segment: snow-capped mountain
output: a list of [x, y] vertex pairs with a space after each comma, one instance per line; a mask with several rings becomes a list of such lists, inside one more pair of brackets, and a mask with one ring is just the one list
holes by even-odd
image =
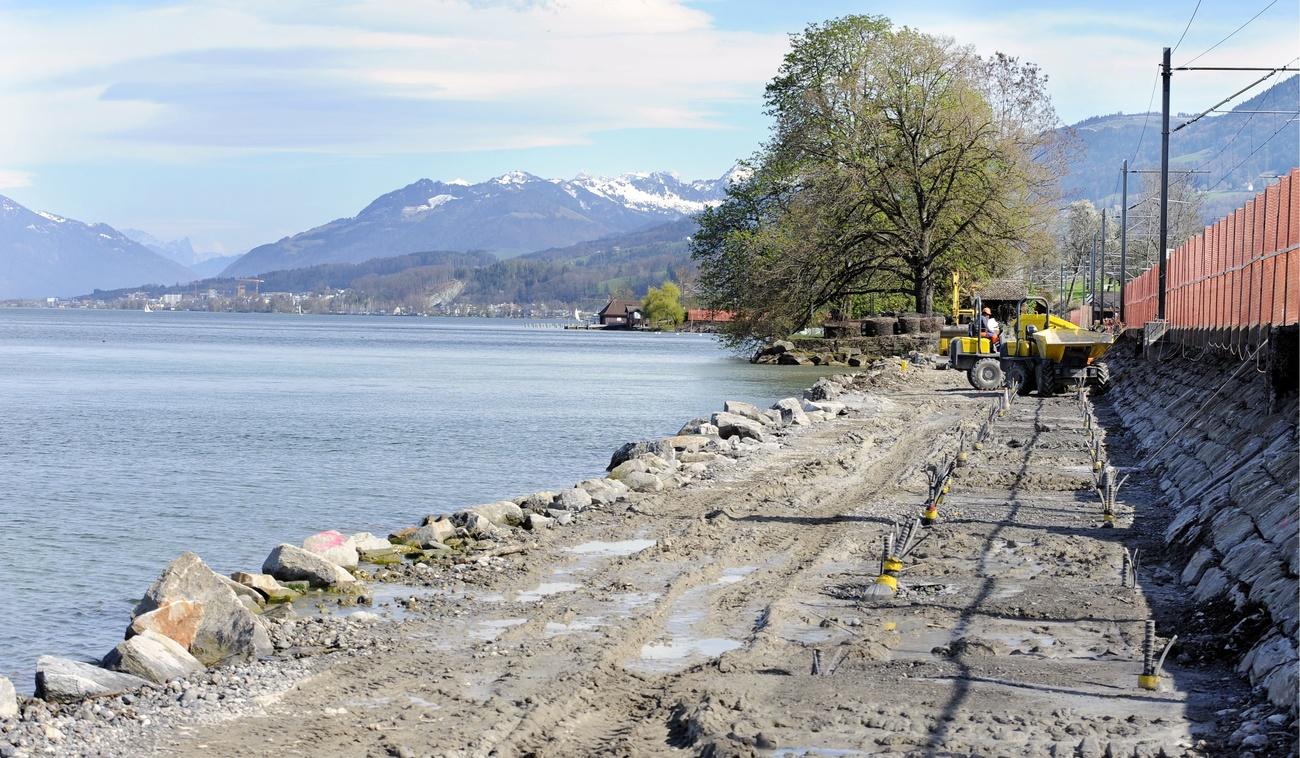
[[441, 181], [423, 179], [377, 198], [358, 213], [254, 249], [224, 270], [225, 275], [251, 275], [274, 270], [337, 262], [358, 263], [372, 258], [435, 250], [488, 251], [504, 258], [627, 232], [694, 214], [721, 200], [729, 183], [740, 175], [736, 168], [719, 178], [686, 182], [667, 172], [625, 174], [617, 177], [599, 177], [581, 174], [572, 179], [547, 179], [516, 170], [474, 185], [463, 180]]
[[89, 224], [41, 211], [31, 211], [9, 198], [0, 195], [0, 299], [69, 296], [89, 293], [96, 289], [109, 289], [149, 283], [169, 284], [192, 281], [197, 277], [187, 268], [157, 254], [107, 224]]

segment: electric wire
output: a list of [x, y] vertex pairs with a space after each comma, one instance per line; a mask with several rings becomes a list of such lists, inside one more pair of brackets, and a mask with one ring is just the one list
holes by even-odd
[[1201, 0], [1198, 0], [1188, 21], [1182, 33], [1172, 49], [1171, 54], [1176, 52], [1181, 43], [1184, 39], [1191, 25], [1195, 18], [1201, 4]]
[[1278, 0], [1272, 0], [1258, 12], [1244, 23], [1226, 36], [1193, 58], [1189, 60], [1180, 68], [1187, 67], [1231, 38], [1251, 23], [1278, 2]]
[[1231, 168], [1226, 171], [1215, 184], [1209, 187], [1206, 192], [1212, 191], [1216, 188], [1234, 172], [1244, 164], [1261, 149], [1267, 145], [1291, 123], [1291, 121], [1286, 121], [1271, 135], [1257, 146], [1244, 158]]

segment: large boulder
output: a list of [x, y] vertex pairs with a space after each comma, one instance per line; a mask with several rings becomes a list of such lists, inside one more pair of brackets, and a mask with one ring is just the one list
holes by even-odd
[[639, 492], [657, 492], [663, 490], [665, 485], [664, 480], [654, 474], [642, 471], [630, 471], [621, 479], [632, 491]]
[[125, 636], [129, 637], [147, 632], [152, 632], [166, 636], [188, 650], [191, 646], [197, 633], [204, 614], [203, 604], [183, 598], [176, 598], [165, 601], [160, 607], [134, 617]]
[[613, 454], [606, 470], [611, 471], [623, 463], [646, 454], [654, 454], [666, 460], [672, 460], [675, 456], [672, 446], [662, 440], [649, 440], [645, 441], [627, 443], [619, 447]]
[[452, 523], [459, 523], [467, 519], [467, 514], [475, 514], [485, 519], [496, 526], [517, 526], [522, 524], [524, 515], [520, 506], [510, 501], [500, 501], [492, 503], [483, 504], [452, 514], [451, 519]]
[[718, 427], [720, 436], [725, 439], [736, 437], [761, 441], [765, 439], [763, 428], [759, 422], [735, 414], [724, 412], [720, 412], [712, 414], [712, 423]]
[[712, 447], [717, 448], [716, 442], [718, 438], [704, 435], [678, 435], [664, 440], [671, 445], [680, 457], [681, 453], [688, 452], [700, 452]]
[[168, 637], [152, 631], [146, 631], [120, 643], [104, 658], [103, 665], [107, 668], [130, 674], [155, 683], [163, 683], [172, 679], [181, 678], [205, 669], [204, 665], [177, 642]]
[[370, 553], [387, 551], [392, 549], [392, 543], [386, 539], [369, 532], [360, 532], [351, 535], [351, 539], [358, 553]]
[[18, 703], [15, 689], [11, 681], [5, 677], [0, 676], [0, 719], [15, 718], [18, 714]]
[[170, 601], [185, 599], [202, 605], [202, 617], [188, 651], [206, 665], [213, 665], [230, 660], [247, 660], [268, 655], [274, 650], [268, 633], [253, 613], [244, 605], [222, 577], [207, 567], [197, 555], [186, 552], [172, 562], [152, 584], [135, 610], [136, 616], [156, 610]]
[[556, 498], [552, 506], [554, 509], [575, 512], [580, 512], [590, 507], [593, 503], [593, 498], [587, 491], [579, 487], [575, 487], [561, 492]]
[[842, 390], [841, 386], [827, 378], [823, 377], [813, 384], [812, 387], [804, 392], [805, 398], [812, 401], [833, 400], [841, 394]]
[[272, 550], [263, 563], [262, 572], [268, 574], [281, 581], [306, 581], [310, 586], [323, 588], [352, 585], [356, 579], [344, 568], [320, 556], [289, 544], [281, 544]]
[[806, 425], [810, 423], [804, 410], [801, 401], [792, 397], [777, 400], [777, 402], [770, 408], [780, 414], [783, 424], [788, 425]]
[[695, 418], [684, 424], [678, 433], [678, 436], [685, 435], [693, 435], [716, 436], [718, 433], [718, 428], [707, 419], [701, 418]]
[[244, 572], [236, 572], [231, 575], [232, 580], [258, 593], [266, 602], [277, 603], [289, 602], [300, 597], [301, 593], [282, 585], [272, 576], [267, 574]]
[[37, 660], [35, 679], [35, 696], [48, 701], [69, 702], [97, 696], [114, 695], [135, 690], [149, 685], [149, 681], [133, 675], [109, 670], [90, 664], [53, 656], [42, 656]]
[[446, 516], [439, 516], [435, 518], [427, 518], [424, 525], [419, 528], [408, 537], [408, 543], [424, 549], [429, 549], [443, 544], [449, 538], [455, 536], [456, 526]]
[[625, 485], [615, 479], [590, 479], [579, 483], [578, 487], [588, 493], [594, 503], [607, 504], [612, 504], [625, 497], [629, 490]]
[[320, 556], [333, 563], [349, 570], [357, 568], [359, 559], [358, 551], [354, 539], [335, 530], [328, 530], [307, 537], [302, 544], [303, 549]]
[[234, 592], [244, 606], [255, 613], [259, 612], [259, 608], [264, 602], [264, 598], [254, 590], [250, 588], [240, 584], [229, 578], [218, 574], [217, 576]]
[[763, 414], [762, 410], [750, 403], [739, 401], [729, 400], [724, 402], [724, 412], [741, 416], [758, 422], [764, 425], [769, 425], [772, 421]]

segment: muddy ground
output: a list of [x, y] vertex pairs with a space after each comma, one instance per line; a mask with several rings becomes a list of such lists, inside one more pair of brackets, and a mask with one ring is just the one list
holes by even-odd
[[[897, 597], [873, 595], [884, 534], [920, 513], [927, 489], [926, 467], [952, 458], [961, 429], [974, 433], [997, 395], [973, 392], [956, 372], [913, 369], [904, 377], [894, 371], [849, 399], [851, 414], [785, 435], [781, 451], [756, 455], [684, 489], [645, 495], [580, 515], [575, 525], [542, 533], [523, 552], [422, 573], [417, 586], [387, 585], [362, 649], [331, 639], [314, 653], [311, 674], [286, 690], [243, 702], [238, 717], [215, 706], [177, 728], [145, 729], [104, 751], [188, 755], [814, 755], [1213, 755], [1249, 695], [1237, 677], [1210, 657], [1169, 661], [1159, 692], [1137, 689], [1144, 621], [1190, 616], [1172, 571], [1152, 560], [1141, 567], [1137, 589], [1120, 586], [1123, 547], [1144, 545], [1158, 558], [1159, 508], [1139, 476], [1130, 482], [1116, 528], [1103, 530], [1081, 411], [1074, 398], [1019, 398], [953, 481], [938, 523], [906, 563]], [[414, 574], [376, 570], [389, 581]]]

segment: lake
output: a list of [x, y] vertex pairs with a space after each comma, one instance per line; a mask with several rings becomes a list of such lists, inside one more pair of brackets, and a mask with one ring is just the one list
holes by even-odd
[[135, 601], [169, 560], [191, 549], [218, 571], [257, 570], [271, 548], [328, 528], [384, 534], [430, 514], [564, 486], [602, 473], [613, 449], [625, 441], [674, 434], [687, 419], [719, 410], [725, 398], [769, 404], [812, 383], [817, 369], [750, 365], [704, 335], [569, 331], [511, 320], [394, 318], [0, 308], [0, 618], [0, 672], [30, 693], [35, 659], [45, 653], [87, 659], [102, 657], [121, 639]]

